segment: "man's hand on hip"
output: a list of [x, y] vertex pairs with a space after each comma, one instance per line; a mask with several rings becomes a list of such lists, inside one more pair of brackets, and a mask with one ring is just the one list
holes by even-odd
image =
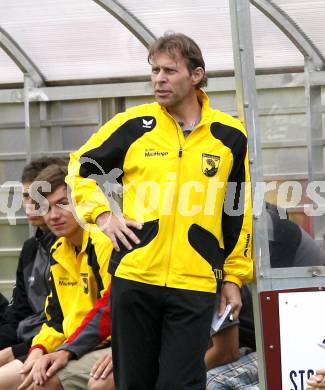
[[120, 252], [120, 248], [118, 242], [119, 241], [124, 245], [126, 249], [130, 250], [133, 248], [131, 243], [139, 244], [140, 242], [139, 238], [136, 236], [130, 228], [142, 229], [142, 224], [138, 222], [131, 220], [125, 219], [122, 217], [118, 217], [110, 212], [106, 212], [99, 215], [96, 220], [96, 223], [99, 227], [111, 240], [115, 250]]

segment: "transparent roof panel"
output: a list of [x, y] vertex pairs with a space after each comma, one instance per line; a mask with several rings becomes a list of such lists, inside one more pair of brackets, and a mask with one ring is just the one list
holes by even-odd
[[9, 56], [0, 47], [0, 84], [23, 82], [23, 74], [17, 66]]
[[304, 32], [313, 42], [318, 48], [325, 57], [325, 36], [324, 32], [325, 16], [325, 0], [273, 0], [275, 4], [279, 6], [284, 11], [295, 21]]
[[131, 76], [148, 73], [148, 67], [144, 70], [143, 59], [146, 55], [146, 51], [142, 44], [120, 23], [102, 8], [90, 0], [0, 0], [0, 24], [22, 48], [39, 68], [47, 80], [88, 79], [127, 76]]
[[303, 56], [289, 39], [272, 21], [256, 8], [251, 5], [251, 13], [252, 29], [254, 48], [254, 55], [255, 67], [264, 69], [273, 68], [286, 68], [304, 66], [304, 60]]
[[231, 38], [231, 32], [228, 3], [228, 0], [218, 0], [218, 2], [207, 0], [201, 0], [198, 5], [197, 0], [165, 0], [162, 2], [153, 2], [150, 0], [144, 0], [140, 2], [137, 0], [123, 0], [119, 2], [148, 28], [157, 38], [162, 35], [167, 31], [181, 32], [190, 36], [197, 41], [201, 48], [206, 62], [207, 71], [216, 71], [233, 69], [233, 60]]
[[[124, 26], [93, 0], [0, 0], [0, 25], [28, 55], [40, 70], [47, 81], [91, 80], [149, 75], [150, 70], [146, 60], [146, 48]], [[229, 8], [229, 0], [185, 0], [166, 0], [162, 1], [144, 0], [119, 0], [123, 7], [130, 12], [149, 30], [156, 36], [162, 35], [165, 31], [172, 30], [190, 35], [198, 42], [203, 51], [208, 71], [233, 71], [233, 60]], [[251, 6], [252, 23], [256, 68], [268, 69], [298, 67], [303, 66], [303, 57], [285, 35], [265, 16], [253, 6]], [[314, 42], [325, 54], [325, 35], [322, 30], [325, 18], [325, 0], [274, 0], [276, 4], [289, 14]], [[0, 83], [22, 82], [20, 70], [13, 71], [13, 63], [0, 52], [0, 62], [1, 68]]]
[[[208, 71], [233, 70], [233, 63], [232, 44], [229, 9], [229, 0], [220, 0], [216, 1], [206, 0], [201, 0], [198, 7], [198, 0], [165, 0], [161, 2], [155, 2], [153, 8], [151, 0], [144, 0], [140, 3], [136, 0], [120, 0], [121, 4], [133, 14], [158, 37], [166, 31], [170, 30], [187, 34], [194, 38], [199, 44], [202, 49], [205, 58]], [[303, 66], [303, 58], [287, 37], [266, 17], [252, 6], [252, 27], [254, 38], [255, 64], [257, 68], [272, 68], [298, 66]]]

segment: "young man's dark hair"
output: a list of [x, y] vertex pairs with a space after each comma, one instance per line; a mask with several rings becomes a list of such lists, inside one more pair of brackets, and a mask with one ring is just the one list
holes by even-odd
[[57, 190], [57, 189], [63, 185], [66, 185], [64, 180], [67, 174], [67, 165], [63, 166], [58, 164], [52, 164], [43, 169], [40, 174], [36, 177], [37, 181], [41, 182], [43, 181], [49, 183], [51, 187], [50, 193], [52, 193]]
[[[170, 57], [174, 57], [176, 51], [179, 51], [182, 57], [187, 60], [187, 65], [190, 75], [196, 67], [201, 67], [205, 71], [205, 63], [203, 58], [202, 53], [198, 45], [190, 38], [183, 34], [179, 33], [168, 33], [161, 37], [152, 44], [149, 49], [148, 60], [149, 64], [151, 64], [153, 58], [157, 53], [166, 52]], [[207, 85], [207, 77], [205, 73], [203, 78], [196, 86], [197, 89], [201, 88]]]
[[64, 159], [57, 157], [42, 157], [33, 160], [23, 168], [23, 170], [21, 178], [22, 183], [29, 182], [33, 182], [40, 172], [44, 169], [50, 165], [55, 164], [63, 166], [66, 166], [67, 164]]
[[[65, 179], [67, 172], [67, 166], [58, 164], [52, 164], [43, 169], [40, 174], [36, 178], [35, 187], [33, 187], [32, 191], [36, 190], [41, 195], [46, 198], [47, 195], [56, 191], [60, 186], [65, 185], [66, 187]], [[44, 182], [50, 184], [50, 189], [48, 192], [48, 188], [44, 188], [38, 185], [38, 182]]]

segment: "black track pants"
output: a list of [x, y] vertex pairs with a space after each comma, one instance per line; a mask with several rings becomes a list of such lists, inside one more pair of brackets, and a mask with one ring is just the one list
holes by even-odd
[[112, 302], [112, 341], [114, 376], [117, 390], [204, 390], [206, 386], [206, 372], [204, 362], [204, 356], [208, 345], [210, 328], [215, 300], [215, 294], [150, 285], [119, 278], [113, 277], [111, 294]]

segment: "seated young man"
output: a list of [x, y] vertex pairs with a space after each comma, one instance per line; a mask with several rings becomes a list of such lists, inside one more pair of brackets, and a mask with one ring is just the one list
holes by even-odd
[[[65, 160], [53, 157], [42, 157], [32, 161], [24, 167], [22, 174], [23, 196], [23, 205], [29, 224], [36, 228], [35, 235], [24, 242], [19, 258], [18, 263], [15, 286], [10, 304], [6, 309], [3, 318], [0, 322], [0, 381], [1, 385], [5, 386], [3, 372], [1, 367], [8, 363], [17, 359], [23, 361], [29, 350], [32, 338], [36, 335], [45, 319], [44, 312], [45, 300], [49, 292], [48, 282], [49, 272], [49, 251], [56, 238], [48, 229], [42, 216], [36, 215], [35, 208], [29, 193], [29, 189], [36, 177], [43, 169], [52, 164], [58, 164], [66, 166]], [[8, 372], [6, 369], [6, 377], [8, 378]]]
[[[94, 306], [99, 296], [107, 290], [110, 283], [110, 277], [108, 273], [108, 262], [111, 250], [111, 244], [109, 239], [97, 229], [93, 229], [89, 226], [82, 228], [74, 217], [73, 210], [68, 200], [67, 187], [64, 181], [67, 171], [65, 167], [53, 165], [41, 171], [36, 181], [46, 182], [50, 184], [50, 192], [41, 192], [44, 197], [44, 205], [49, 207], [43, 217], [47, 225], [56, 236], [60, 237], [53, 246], [51, 250], [50, 267], [50, 293], [47, 299], [46, 308], [46, 315], [47, 319], [40, 331], [33, 339], [32, 346], [27, 359], [24, 364], [17, 367], [15, 377], [6, 389], [28, 388], [32, 385], [33, 367], [41, 356], [55, 350], [63, 344], [78, 327], [86, 315]], [[20, 372], [24, 373], [22, 382]], [[57, 377], [53, 381], [60, 382]], [[49, 389], [50, 383], [45, 386]]]

